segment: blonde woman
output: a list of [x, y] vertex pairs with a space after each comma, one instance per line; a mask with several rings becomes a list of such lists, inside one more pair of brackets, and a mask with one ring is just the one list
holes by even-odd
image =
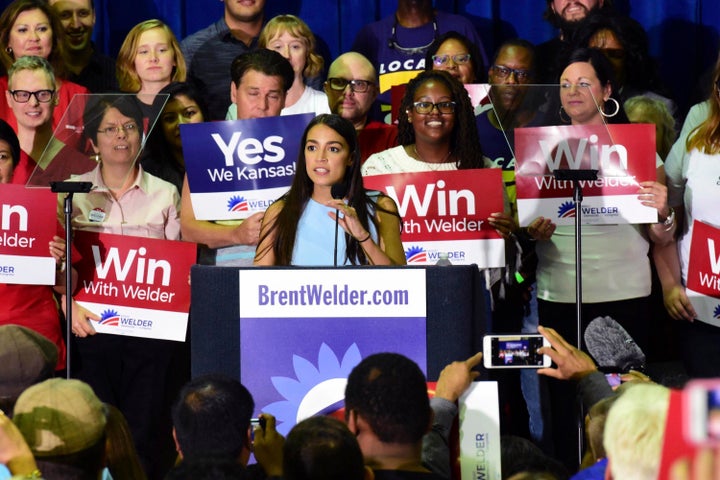
[[692, 108], [682, 132], [707, 110], [706, 118], [686, 135], [682, 135], [672, 149], [673, 153], [668, 156], [665, 166], [668, 181], [669, 203], [675, 210], [678, 229], [678, 240], [663, 248], [654, 250], [654, 257], [663, 289], [664, 303], [670, 315], [681, 322], [677, 325], [680, 330], [680, 346], [686, 370], [691, 377], [720, 377], [720, 333], [717, 318], [697, 312], [690, 302], [685, 289], [688, 279], [700, 273], [689, 265], [691, 244], [694, 229], [693, 220], [701, 221], [716, 228], [720, 227], [720, 211], [717, 207], [720, 182], [720, 57], [715, 66], [712, 81], [712, 91], [707, 101]]
[[148, 109], [153, 103], [158, 92], [173, 81], [186, 81], [186, 64], [176, 37], [170, 28], [160, 20], [152, 19], [140, 23], [133, 27], [126, 37], [120, 49], [117, 60], [117, 75], [120, 88], [122, 92], [137, 93], [146, 117], [150, 117]]

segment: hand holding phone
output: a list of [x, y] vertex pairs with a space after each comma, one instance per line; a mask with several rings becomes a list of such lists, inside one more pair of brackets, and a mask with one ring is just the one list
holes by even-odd
[[533, 368], [537, 369], [550, 367], [551, 363], [550, 357], [538, 353], [538, 348], [551, 345], [541, 334], [509, 334], [507, 335], [486, 335], [483, 339], [483, 363], [485, 368]]

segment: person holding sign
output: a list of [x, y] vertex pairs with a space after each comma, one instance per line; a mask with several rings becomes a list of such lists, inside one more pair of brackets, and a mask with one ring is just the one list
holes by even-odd
[[[670, 203], [676, 211], [679, 233], [678, 241], [654, 250], [654, 257], [663, 289], [665, 307], [673, 318], [686, 321], [681, 323], [681, 349], [686, 370], [691, 377], [720, 377], [720, 331], [718, 319], [718, 257], [716, 243], [720, 218], [717, 201], [720, 190], [720, 134], [717, 129], [720, 122], [720, 56], [714, 68], [712, 80], [712, 92], [705, 104], [709, 110], [706, 119], [691, 130], [687, 137], [681, 136], [672, 149], [678, 155], [669, 155], [665, 166], [668, 177]], [[690, 121], [690, 114], [683, 132]], [[694, 291], [689, 298], [689, 290]]]
[[[260, 241], [254, 265], [335, 265], [333, 251], [338, 264], [367, 265], [405, 265], [405, 256], [400, 237], [401, 221], [394, 201], [389, 197], [376, 193], [373, 197], [364, 190], [359, 168], [360, 156], [355, 129], [352, 123], [335, 114], [324, 114], [314, 118], [305, 130], [301, 143], [303, 149], [298, 157], [297, 169], [290, 191], [269, 207], [263, 219]], [[346, 233], [336, 239], [334, 225], [336, 221]], [[341, 199], [335, 196], [336, 185], [342, 185]]]
[[[3, 300], [0, 312], [0, 325], [16, 324], [29, 328], [39, 333], [54, 343], [58, 351], [58, 361], [55, 368], [62, 371], [65, 367], [65, 357], [66, 351], [64, 337], [59, 318], [57, 305], [53, 293], [63, 294], [65, 290], [65, 275], [63, 267], [65, 256], [65, 243], [61, 229], [58, 227], [59, 232], [49, 243], [50, 254], [55, 258], [58, 266], [56, 274], [56, 287], [45, 285], [29, 285], [5, 283], [0, 283], [0, 296]], [[19, 141], [13, 130], [8, 123], [0, 119], [0, 184], [7, 184], [12, 182], [14, 169], [18, 164], [21, 153]]]
[[[658, 158], [657, 163], [657, 181], [640, 182], [639, 197], [643, 205], [657, 209], [660, 222], [651, 226], [623, 224], [613, 225], [583, 226], [583, 302], [588, 312], [583, 315], [588, 321], [597, 316], [609, 315], [620, 323], [642, 348], [647, 345], [649, 320], [650, 268], [648, 254], [651, 241], [662, 244], [670, 241], [674, 226], [673, 217], [667, 203], [664, 168]], [[539, 262], [537, 272], [540, 315], [541, 324], [552, 326], [566, 338], [576, 338], [574, 323], [568, 319], [574, 317], [575, 287], [574, 227], [558, 227], [548, 218], [539, 217], [528, 226], [528, 233], [539, 241], [536, 246]], [[607, 121], [614, 123], [629, 123], [615, 97], [613, 71], [609, 61], [597, 50], [582, 48], [574, 51], [560, 78], [561, 117], [568, 116], [572, 125], [603, 125]]]
[[[659, 157], [656, 162], [658, 180], [640, 182], [638, 196], [643, 205], [657, 209], [660, 222], [651, 226], [626, 224], [606, 225], [586, 225], [582, 226], [583, 320], [586, 324], [597, 316], [610, 316], [624, 327], [641, 348], [646, 348], [651, 327], [651, 275], [648, 255], [651, 241], [662, 244], [671, 240], [674, 224], [672, 212], [667, 203], [664, 171]], [[540, 324], [551, 327], [568, 339], [577, 339], [575, 315], [575, 235], [573, 226], [556, 226], [549, 218], [537, 217], [526, 230], [536, 240], [538, 308]], [[596, 50], [583, 48], [573, 51], [560, 77], [561, 117], [568, 117], [572, 125], [604, 125], [606, 121], [617, 123], [628, 123], [620, 105], [615, 98], [616, 92], [612, 66], [604, 55]], [[572, 414], [574, 391], [566, 385], [550, 382], [552, 418], [554, 437], [562, 439], [556, 445], [556, 454], [567, 466], [576, 465], [577, 446], [574, 439], [575, 419]]]
[[[464, 86], [454, 77], [442, 70], [429, 70], [421, 73], [409, 82], [400, 106], [398, 133], [399, 146], [371, 155], [361, 168], [363, 176], [387, 174], [437, 171], [444, 172], [467, 169], [480, 169], [486, 166], [475, 125], [474, 110]], [[497, 212], [493, 226], [506, 238], [515, 227], [515, 223], [509, 213]], [[487, 284], [493, 285], [500, 279], [499, 270], [495, 270], [496, 274]]]
[[[92, 182], [95, 187], [90, 193], [76, 193], [73, 198], [72, 224], [75, 230], [171, 240], [180, 240], [179, 199], [176, 187], [145, 172], [136, 161], [141, 148], [143, 115], [133, 95], [94, 95], [89, 98], [83, 115], [84, 131], [101, 162], [95, 169], [71, 180]], [[73, 368], [73, 374], [90, 384], [101, 399], [119, 407], [128, 421], [140, 456], [150, 478], [166, 459], [162, 455], [170, 436], [170, 422], [165, 397], [170, 394], [168, 382], [172, 356], [176, 343], [171, 341], [110, 334], [97, 334], [88, 318], [99, 321], [98, 313], [78, 307], [72, 318], [72, 330], [76, 337], [78, 363]]]
[[[234, 61], [231, 68], [232, 72], [231, 97], [237, 106], [238, 120], [274, 116], [279, 116], [285, 103], [285, 97], [294, 80], [293, 69], [289, 61], [277, 52], [261, 49], [239, 55]], [[255, 247], [258, 242], [263, 212], [257, 212], [242, 221], [211, 222], [197, 219], [192, 207], [191, 194], [186, 174], [183, 185], [182, 198], [181, 220], [183, 239], [201, 244], [209, 248], [201, 252], [200, 263], [222, 265], [250, 265], [255, 254]]]

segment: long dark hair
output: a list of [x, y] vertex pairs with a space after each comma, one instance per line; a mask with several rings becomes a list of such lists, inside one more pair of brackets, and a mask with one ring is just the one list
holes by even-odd
[[17, 167], [20, 159], [20, 149], [18, 137], [12, 127], [4, 120], [0, 118], [0, 140], [7, 142], [12, 156], [12, 160], [13, 168]]
[[[616, 13], [591, 15], [576, 34], [573, 44], [577, 47], [588, 47], [591, 40], [599, 31], [606, 30], [612, 32], [623, 47], [624, 63], [624, 79], [619, 78], [615, 79], [624, 83], [618, 87], [624, 86], [635, 94], [643, 93], [648, 90], [665, 95], [668, 91], [662, 84], [657, 70], [657, 66], [650, 54], [647, 34], [642, 26], [635, 20], [630, 17]], [[628, 93], [624, 92], [627, 99]]]
[[[158, 164], [167, 166], [183, 174], [185, 173], [185, 169], [174, 156], [173, 149], [165, 137], [162, 125], [162, 120], [163, 112], [161, 112], [154, 128], [148, 137], [144, 151], [142, 160], [144, 168], [147, 159], [151, 159]], [[159, 91], [160, 94], [169, 94], [166, 104], [179, 96], [184, 96], [195, 102], [199, 108], [204, 120], [207, 121], [209, 117], [205, 103], [198, 91], [192, 84], [185, 82], [172, 82]]]
[[[346, 198], [349, 206], [354, 208], [360, 221], [365, 229], [369, 231], [369, 218], [377, 231], [378, 225], [375, 215], [376, 210], [386, 211], [369, 198], [364, 188], [360, 171], [360, 155], [356, 131], [352, 123], [338, 115], [332, 114], [323, 114], [316, 117], [309, 123], [302, 136], [294, 179], [289, 191], [277, 201], [283, 202], [282, 208], [274, 222], [265, 232], [259, 242], [260, 245], [270, 234], [275, 233], [274, 241], [269, 247], [275, 252], [275, 265], [291, 265], [298, 222], [313, 192], [314, 183], [307, 174], [305, 155], [304, 151], [308, 133], [315, 125], [326, 125], [342, 136], [348, 145], [352, 163], [346, 169], [343, 181], [347, 188]], [[346, 247], [346, 259], [354, 265], [366, 265], [368, 261], [362, 248], [355, 238], [345, 233]], [[257, 252], [260, 256], [268, 252]]]
[[457, 169], [484, 168], [483, 156], [476, 127], [474, 112], [468, 93], [462, 84], [456, 79], [444, 71], [437, 70], [423, 71], [409, 82], [400, 106], [398, 130], [398, 144], [405, 146], [415, 143], [415, 134], [413, 126], [409, 121], [407, 112], [413, 108], [414, 98], [415, 93], [420, 86], [430, 80], [435, 80], [444, 84], [451, 93], [452, 100], [456, 102], [454, 127], [451, 135], [450, 142], [453, 154], [457, 160]]

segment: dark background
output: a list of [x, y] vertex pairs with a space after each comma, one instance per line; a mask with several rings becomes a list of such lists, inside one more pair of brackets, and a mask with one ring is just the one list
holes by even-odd
[[[615, 0], [615, 7], [639, 21], [646, 29], [650, 38], [652, 55], [659, 61], [662, 77], [684, 112], [695, 99], [699, 77], [711, 68], [717, 56], [719, 42], [717, 33], [720, 26], [720, 3], [716, 0]], [[115, 56], [128, 30], [138, 22], [152, 18], [159, 18], [168, 23], [180, 39], [218, 20], [223, 12], [223, 3], [219, 0], [95, 0], [97, 19], [95, 38], [100, 50]], [[293, 13], [306, 21], [318, 37], [327, 56], [326, 62], [349, 49], [357, 32], [362, 25], [393, 13], [397, 5], [396, 0], [267, 0], [266, 9], [269, 18], [280, 13]], [[542, 19], [546, 0], [434, 0], [438, 9], [465, 15], [476, 24], [490, 56], [502, 40], [517, 36], [539, 43], [552, 37], [555, 33], [550, 25]], [[9, 0], [0, 0], [0, 8], [8, 4]]]

